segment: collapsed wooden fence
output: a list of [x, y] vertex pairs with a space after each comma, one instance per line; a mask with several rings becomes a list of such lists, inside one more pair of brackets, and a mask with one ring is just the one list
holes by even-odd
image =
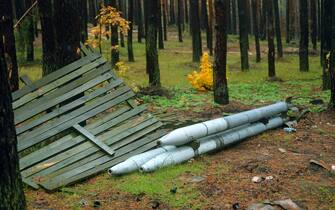
[[34, 82], [29, 82], [26, 78], [22, 78], [28, 84], [12, 94], [16, 128], [18, 139], [18, 149], [20, 156], [20, 169], [24, 183], [38, 189], [41, 185], [45, 189], [52, 190], [88, 177], [100, 172], [124, 160], [128, 157], [145, 151], [155, 147], [157, 139], [164, 135], [164, 131], [160, 130], [162, 123], [146, 111], [145, 106], [136, 104], [134, 92], [115, 76], [106, 60], [99, 54], [85, 47], [81, 47], [83, 54], [82, 58]]

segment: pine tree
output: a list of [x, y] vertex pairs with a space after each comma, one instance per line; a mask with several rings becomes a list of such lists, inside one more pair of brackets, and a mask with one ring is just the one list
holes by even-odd
[[199, 1], [189, 0], [190, 10], [190, 23], [192, 38], [193, 58], [193, 62], [199, 62], [202, 54], [202, 50], [201, 33], [200, 26], [199, 7]]
[[130, 23], [129, 24], [129, 29], [127, 37], [128, 55], [128, 60], [129, 62], [133, 62], [135, 61], [134, 57], [133, 48], [133, 30], [134, 12], [134, 8], [133, 10], [134, 4], [134, 0], [128, 0], [128, 19]]
[[256, 61], [257, 63], [261, 61], [260, 43], [259, 36], [259, 14], [258, 16], [259, 9], [258, 11], [259, 5], [259, 0], [252, 0], [252, 5], [253, 23], [253, 28], [255, 36], [255, 40], [256, 56]]
[[270, 79], [274, 79], [276, 75], [275, 68], [275, 55], [274, 36], [274, 30], [275, 32], [274, 25], [274, 15], [273, 13], [274, 9], [273, 0], [265, 0], [266, 2], [267, 18], [267, 26], [268, 46], [268, 76]]
[[309, 71], [308, 44], [308, 40], [309, 35], [308, 31], [308, 4], [307, 0], [299, 0], [300, 20], [300, 44], [299, 49], [300, 71]]
[[238, 4], [239, 22], [240, 45], [241, 59], [241, 68], [243, 71], [249, 69], [248, 52], [248, 29], [247, 10], [247, 0], [238, 0]]

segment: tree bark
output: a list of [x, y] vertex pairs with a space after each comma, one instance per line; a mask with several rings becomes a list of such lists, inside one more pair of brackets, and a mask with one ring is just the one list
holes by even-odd
[[242, 71], [247, 70], [249, 69], [248, 52], [248, 31], [247, 11], [247, 0], [238, 0], [238, 4], [239, 22], [240, 47], [241, 59], [241, 67]]
[[4, 43], [4, 52], [6, 57], [7, 63], [7, 69], [9, 77], [10, 85], [11, 90], [13, 91], [18, 90], [19, 86], [18, 73], [18, 69], [16, 53], [15, 39], [14, 35], [13, 26], [13, 21], [12, 4], [10, 0], [2, 0], [0, 3], [0, 21], [1, 25], [0, 32], [0, 36], [3, 37]]
[[231, 6], [232, 10], [232, 22], [231, 22], [233, 26], [232, 26], [233, 28], [232, 34], [233, 32], [233, 34], [237, 34], [237, 18], [236, 9], [236, 5], [237, 1], [236, 0], [232, 0], [231, 2], [232, 4], [232, 8]]
[[274, 10], [273, 0], [265, 0], [266, 2], [267, 16], [267, 26], [268, 46], [268, 77], [271, 79], [275, 78], [276, 74], [275, 69], [275, 55], [274, 36], [274, 30], [275, 32], [274, 25], [273, 9]]
[[167, 22], [167, 0], [162, 0], [162, 7], [163, 23], [164, 39], [164, 41], [167, 41], [168, 39]]
[[259, 14], [258, 16], [259, 10], [258, 11], [259, 5], [259, 0], [252, 0], [252, 5], [253, 23], [253, 28], [255, 36], [255, 40], [256, 56], [256, 61], [257, 63], [261, 62], [260, 42], [259, 37]]
[[276, 34], [277, 48], [278, 57], [281, 58], [283, 57], [283, 51], [281, 35], [281, 31], [280, 16], [279, 11], [278, 0], [273, 0], [273, 4], [275, 19], [275, 30]]
[[170, 20], [169, 24], [172, 25], [174, 25], [176, 23], [175, 12], [175, 0], [170, 0], [170, 5], [169, 3], [170, 7]]
[[[264, 2], [267, 0], [262, 0], [262, 2], [261, 9], [262, 7], [261, 16], [261, 24], [259, 25], [264, 26], [266, 26], [266, 20], [267, 22], [266, 15], [266, 6], [265, 8], [266, 3]], [[260, 34], [260, 39], [262, 40], [266, 40], [266, 36], [267, 36], [266, 32], [266, 30], [267, 32], [266, 27], [261, 27]]]
[[189, 0], [190, 10], [190, 22], [192, 38], [193, 58], [193, 62], [199, 62], [202, 54], [202, 50], [201, 33], [200, 26], [199, 7], [199, 2], [194, 0]]
[[330, 72], [328, 69], [328, 66], [329, 60], [326, 59], [329, 54], [330, 54], [332, 47], [332, 43], [331, 36], [333, 32], [333, 29], [331, 28], [331, 24], [333, 21], [333, 9], [332, 11], [333, 1], [331, 0], [323, 0], [321, 5], [322, 9], [322, 13], [321, 34], [321, 62], [323, 69], [323, 74], [322, 76], [323, 82], [322, 86], [323, 90], [327, 90], [331, 89], [331, 85], [332, 85], [331, 81]]
[[137, 0], [137, 12], [138, 28], [138, 43], [142, 43], [142, 38], [144, 34], [143, 20], [142, 9], [142, 0]]
[[[212, 16], [214, 16], [213, 12], [214, 12], [213, 4], [213, 0], [209, 0], [208, 5], [209, 14], [208, 27], [208, 34], [209, 34], [207, 42], [208, 43], [208, 47], [210, 51], [210, 55], [213, 55], [213, 21], [214, 17]], [[229, 9], [228, 11], [230, 11]]]
[[128, 60], [129, 62], [133, 62], [135, 61], [134, 57], [133, 48], [133, 30], [134, 12], [133, 8], [134, 6], [134, 0], [128, 0], [128, 20], [130, 21], [129, 25], [129, 29], [127, 37], [128, 56]]
[[186, 0], [184, 0], [184, 7], [185, 21], [187, 23], [189, 23], [189, 14], [188, 5], [188, 1]]
[[182, 10], [183, 10], [182, 6], [183, 0], [177, 0], [178, 2], [178, 21], [177, 19], [178, 27], [178, 38], [179, 42], [183, 42], [182, 26], [183, 17], [183, 13]]
[[97, 14], [96, 7], [96, 0], [88, 0], [88, 20], [91, 24], [96, 25], [96, 20], [95, 18]]
[[308, 48], [308, 39], [309, 35], [308, 30], [308, 5], [307, 0], [299, 0], [300, 12], [300, 44], [299, 49], [300, 67], [300, 71], [309, 71], [309, 67]]
[[[111, 63], [112, 67], [115, 67], [116, 63], [118, 63], [120, 59], [119, 56], [119, 51], [117, 47], [119, 44], [118, 27], [117, 25], [112, 25], [110, 26], [111, 30]], [[111, 6], [118, 9], [116, 0], [111, 0]]]
[[164, 42], [163, 33], [162, 16], [162, 7], [161, 0], [157, 0], [157, 5], [158, 3], [157, 9], [158, 7], [157, 14], [158, 19], [157, 23], [158, 25], [157, 24], [158, 32], [158, 45], [159, 49], [164, 49]]
[[291, 34], [290, 29], [290, 14], [291, 16], [290, 12], [291, 2], [290, 0], [286, 0], [286, 43], [290, 43], [291, 38], [290, 35]]
[[229, 104], [229, 97], [227, 79], [227, 36], [229, 11], [228, 0], [214, 0], [215, 16], [215, 29], [216, 27], [215, 33], [216, 39], [215, 46], [214, 61], [213, 78], [214, 100], [216, 103], [223, 104]]
[[[25, 196], [24, 197], [23, 187], [19, 167], [19, 159], [17, 149], [17, 142], [16, 133], [14, 125], [14, 116], [11, 103], [12, 101], [7, 68], [5, 58], [3, 39], [3, 35], [1, 33], [0, 46], [0, 162], [1, 160], [0, 169], [1, 170], [0, 177], [0, 209], [10, 209], [17, 210], [26, 209]], [[8, 20], [4, 21], [0, 21], [0, 28], [5, 28]], [[1, 11], [3, 8], [3, 1], [0, 4]], [[1, 20], [3, 20], [3, 14], [1, 14]], [[11, 4], [10, 2], [6, 2], [7, 3]]]
[[157, 17], [157, 13], [158, 7], [157, 0], [145, 0], [144, 2], [145, 20], [146, 42], [146, 68], [147, 72], [149, 75], [149, 86], [152, 87], [159, 87], [161, 86], [160, 79], [160, 72], [158, 59], [157, 40], [157, 23], [159, 18]]
[[84, 43], [85, 43], [85, 42], [88, 38], [88, 30], [87, 26], [88, 22], [88, 15], [87, 0], [82, 0], [81, 3], [81, 17], [80, 15], [81, 21], [81, 42]]
[[310, 14], [311, 32], [311, 41], [313, 45], [313, 49], [316, 50], [317, 50], [317, 34], [318, 36], [317, 29], [317, 10], [316, 1], [318, 0], [311, 0], [310, 3]]
[[[25, 35], [26, 49], [26, 60], [27, 62], [31, 62], [34, 61], [34, 37], [35, 39], [34, 22], [33, 15], [30, 11], [30, 13], [26, 18], [27, 27]], [[28, 8], [32, 5], [33, 2], [30, 0], [26, 0], [26, 4]]]

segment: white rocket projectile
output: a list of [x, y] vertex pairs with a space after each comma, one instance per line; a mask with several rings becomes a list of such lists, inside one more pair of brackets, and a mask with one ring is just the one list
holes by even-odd
[[141, 154], [136, 155], [129, 158], [123, 162], [120, 163], [114, 166], [107, 171], [111, 175], [120, 175], [130, 173], [139, 169], [141, 165], [142, 165], [151, 159], [165, 152], [172, 150], [176, 148], [175, 146], [163, 146], [165, 147], [160, 147], [156, 149], [150, 150]]
[[278, 103], [271, 105], [248, 111], [243, 112], [229, 116], [208, 121], [188, 126], [174, 130], [161, 138], [158, 142], [159, 145], [174, 145], [178, 146], [186, 144], [200, 138], [210, 135], [233, 128], [249, 123], [255, 122], [264, 119], [269, 118], [281, 113], [288, 111], [289, 105], [285, 102], [278, 102]]

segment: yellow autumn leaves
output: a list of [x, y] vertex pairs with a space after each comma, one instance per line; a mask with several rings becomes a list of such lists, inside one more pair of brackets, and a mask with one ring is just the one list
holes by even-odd
[[[201, 91], [205, 91], [212, 90], [213, 88], [213, 66], [209, 58], [209, 56], [207, 52], [205, 52], [202, 56], [201, 58], [199, 71], [194, 71], [190, 74], [188, 76], [188, 80], [190, 83], [196, 90]], [[228, 72], [228, 68], [227, 66], [227, 70]]]

